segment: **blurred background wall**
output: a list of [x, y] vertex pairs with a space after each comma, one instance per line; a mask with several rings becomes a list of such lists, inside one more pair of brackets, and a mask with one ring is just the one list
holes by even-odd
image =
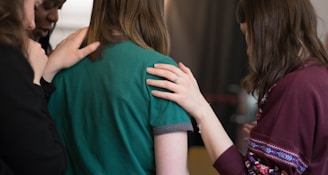
[[[92, 0], [67, 0], [59, 14], [60, 19], [57, 25], [56, 31], [54, 33], [51, 41], [54, 46], [66, 36], [70, 33], [81, 27], [87, 26], [89, 22], [92, 5]], [[320, 38], [324, 38], [328, 31], [328, 0], [311, 0], [318, 13], [318, 17], [320, 18], [319, 23], [318, 29]], [[163, 0], [167, 3], [173, 0]], [[193, 2], [186, 2], [186, 6]], [[179, 1], [181, 0], [174, 0]], [[199, 13], [196, 14], [199, 15]]]

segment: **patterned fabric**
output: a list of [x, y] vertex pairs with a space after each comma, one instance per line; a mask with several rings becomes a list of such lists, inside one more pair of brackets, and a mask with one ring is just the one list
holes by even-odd
[[[255, 174], [272, 175], [285, 174], [276, 166], [271, 167], [264, 164], [260, 159], [255, 156], [253, 152], [257, 152], [258, 153], [263, 154], [273, 159], [287, 164], [296, 168], [301, 175], [307, 168], [307, 166], [296, 153], [294, 153], [279, 147], [262, 141], [250, 138], [248, 145], [249, 149], [247, 155], [247, 160], [245, 161], [245, 165], [248, 169], [248, 172], [250, 175]], [[263, 97], [260, 102], [256, 116], [258, 123], [263, 117], [262, 112], [263, 114], [263, 107], [265, 103], [268, 99], [271, 91], [276, 85], [275, 83]]]
[[248, 175], [283, 175], [288, 174], [285, 172], [280, 170], [277, 166], [271, 167], [268, 166], [261, 163], [263, 162], [258, 158], [256, 158], [252, 152], [248, 152], [247, 154], [248, 160], [245, 161], [245, 166], [247, 167], [248, 171]]
[[[273, 159], [284, 163], [294, 167], [297, 169], [298, 173], [302, 174], [307, 168], [308, 167], [301, 159], [297, 154], [284, 149], [270, 144], [268, 143], [262, 142], [258, 140], [250, 139], [249, 144], [249, 150], [260, 153], [260, 154], [264, 154]], [[274, 172], [279, 171], [279, 168], [275, 166], [273, 169], [266, 166], [262, 164], [260, 164], [262, 166], [257, 166], [258, 169], [262, 170], [261, 173], [266, 172]], [[252, 161], [256, 159], [252, 156], [255, 155], [251, 152], [248, 153], [248, 158], [251, 163], [255, 164], [259, 164], [259, 159], [256, 161]]]
[[[247, 155], [247, 159], [245, 162], [245, 166], [247, 167], [249, 175], [259, 175], [257, 174], [266, 175], [280, 175], [283, 173], [282, 172], [277, 166], [273, 166], [271, 167], [264, 164], [263, 163], [260, 159], [255, 156], [253, 152], [249, 151], [252, 150], [255, 152], [259, 152], [264, 153], [271, 156], [275, 149], [274, 148], [272, 149], [264, 144], [263, 142], [255, 140], [250, 138], [248, 145], [249, 149]], [[257, 121], [259, 121], [263, 118], [262, 111], [263, 113], [262, 106], [264, 105], [268, 98], [272, 88], [277, 84], [274, 84], [263, 97], [260, 102], [256, 116], [257, 117]]]

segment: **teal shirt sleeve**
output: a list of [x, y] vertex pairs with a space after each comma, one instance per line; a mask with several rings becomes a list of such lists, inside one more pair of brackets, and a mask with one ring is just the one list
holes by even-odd
[[[163, 91], [167, 91], [167, 90], [147, 85], [148, 94], [150, 94], [149, 101], [150, 99], [150, 123], [153, 128], [154, 135], [164, 134], [166, 133], [182, 131], [193, 131], [193, 129], [190, 118], [186, 111], [174, 102], [156, 97], [151, 94], [151, 91], [155, 89]], [[164, 57], [159, 63], [164, 63], [173, 65], [177, 66], [177, 63], [172, 59], [168, 57]], [[162, 79], [162, 78], [148, 74], [147, 74], [145, 79]], [[148, 67], [153, 67], [154, 63]]]

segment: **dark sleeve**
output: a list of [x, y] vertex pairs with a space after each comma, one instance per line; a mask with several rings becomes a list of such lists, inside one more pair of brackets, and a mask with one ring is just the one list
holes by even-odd
[[0, 153], [1, 157], [0, 164], [0, 174], [9, 174], [8, 172], [15, 174], [52, 175], [64, 174], [66, 166], [64, 149], [61, 143], [53, 122], [49, 115], [46, 101], [43, 89], [39, 86], [33, 84], [33, 71], [29, 64], [19, 51], [7, 46], [0, 45], [0, 79], [1, 83], [0, 96], [0, 107], [1, 111], [0, 124]]
[[226, 175], [242, 175], [246, 174], [246, 170], [244, 164], [244, 158], [235, 146], [232, 146], [224, 152], [214, 163], [213, 165], [216, 170], [221, 174]]
[[48, 102], [51, 95], [55, 90], [56, 89], [54, 85], [53, 84], [48, 82], [42, 78], [41, 78], [40, 82], [42, 89], [43, 89], [46, 100]]

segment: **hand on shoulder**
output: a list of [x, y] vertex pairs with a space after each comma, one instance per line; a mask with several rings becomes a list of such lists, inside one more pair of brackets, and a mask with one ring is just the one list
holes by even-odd
[[68, 68], [80, 61], [80, 60], [96, 50], [99, 46], [100, 42], [95, 42], [88, 45], [82, 48], [80, 48], [84, 40], [87, 33], [88, 29], [87, 27], [80, 29], [74, 33], [70, 35], [65, 39], [58, 44], [53, 52], [50, 54], [48, 63], [45, 70], [43, 76], [46, 81], [51, 82], [56, 73], [63, 69]]
[[172, 92], [166, 92], [155, 90], [151, 91], [154, 96], [162, 98], [173, 101], [180, 105], [182, 107], [197, 120], [201, 117], [203, 112], [204, 112], [210, 108], [208, 103], [201, 93], [199, 89], [198, 84], [192, 73], [190, 69], [181, 63], [179, 63], [179, 69], [175, 66], [167, 64], [155, 64], [153, 68], [148, 68], [147, 71], [150, 74], [165, 78], [167, 80], [156, 80], [148, 79], [147, 82], [148, 85], [154, 86], [167, 89]]

